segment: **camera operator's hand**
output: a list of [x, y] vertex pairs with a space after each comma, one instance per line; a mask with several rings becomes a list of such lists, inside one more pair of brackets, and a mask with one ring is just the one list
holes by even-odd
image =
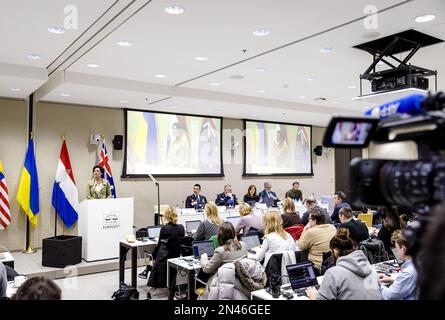
[[316, 287], [309, 287], [306, 289], [306, 293], [310, 300], [316, 300], [316, 298], [318, 291], [318, 290], [314, 288]]
[[386, 285], [392, 284], [395, 281], [392, 278], [387, 276], [383, 274], [379, 274], [379, 283]]

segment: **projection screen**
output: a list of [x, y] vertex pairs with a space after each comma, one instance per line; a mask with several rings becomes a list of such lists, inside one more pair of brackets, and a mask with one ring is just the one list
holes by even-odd
[[123, 177], [132, 177], [145, 176], [149, 173], [158, 176], [223, 176], [221, 141], [222, 118], [201, 116], [195, 116], [156, 112], [147, 112], [132, 110], [125, 110], [126, 120], [126, 144]]
[[263, 175], [313, 175], [311, 149], [312, 151], [312, 127], [308, 125], [291, 124], [287, 123], [263, 122], [244, 120], [245, 133], [244, 154], [244, 176]]

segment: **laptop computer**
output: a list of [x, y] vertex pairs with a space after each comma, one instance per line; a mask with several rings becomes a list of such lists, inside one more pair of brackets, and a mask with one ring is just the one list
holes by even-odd
[[196, 233], [197, 230], [201, 222], [201, 220], [190, 220], [185, 222], [186, 232], [186, 233], [190, 235]]
[[156, 238], [159, 238], [160, 233], [162, 226], [148, 226], [147, 229], [148, 233], [148, 237], [151, 241], [152, 240]]
[[206, 240], [204, 241], [199, 241], [193, 242], [192, 246], [193, 250], [193, 254], [195, 259], [200, 259], [200, 258], [203, 253], [207, 253], [207, 255], [209, 258], [213, 256], [214, 252], [214, 245], [213, 240]]
[[227, 217], [227, 222], [229, 222], [235, 227], [236, 227], [241, 218], [240, 216], [230, 216], [232, 217]]
[[252, 249], [260, 246], [260, 241], [258, 235], [248, 235], [246, 236], [241, 236], [241, 240], [244, 244], [247, 251], [252, 253], [256, 253]]
[[287, 270], [292, 290], [299, 295], [305, 295], [305, 288], [312, 286], [318, 287], [318, 283], [317, 278], [314, 271], [312, 263], [309, 261], [304, 262], [285, 266]]
[[266, 204], [267, 208], [273, 207], [277, 207], [278, 200], [273, 198], [264, 198], [263, 197], [262, 202]]

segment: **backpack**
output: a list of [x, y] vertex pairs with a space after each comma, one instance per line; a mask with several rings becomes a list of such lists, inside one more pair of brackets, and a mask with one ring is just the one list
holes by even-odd
[[139, 298], [139, 293], [137, 289], [128, 285], [124, 283], [121, 283], [118, 290], [114, 292], [111, 298], [115, 299], [116, 300], [138, 300]]
[[359, 250], [362, 250], [365, 255], [368, 259], [370, 263], [370, 264], [374, 264], [385, 261], [389, 260], [389, 258], [388, 254], [385, 249], [384, 243], [380, 240], [376, 239], [370, 239], [372, 238], [365, 240], [364, 240], [359, 243]]

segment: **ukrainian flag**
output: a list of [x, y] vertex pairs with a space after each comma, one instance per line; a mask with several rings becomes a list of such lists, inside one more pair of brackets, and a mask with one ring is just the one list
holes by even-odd
[[22, 208], [28, 216], [30, 222], [32, 226], [37, 227], [37, 216], [39, 212], [39, 203], [38, 182], [38, 178], [35, 159], [33, 139], [31, 138], [29, 141], [28, 148], [24, 165], [21, 176], [20, 183], [18, 188], [17, 199], [20, 204]]

